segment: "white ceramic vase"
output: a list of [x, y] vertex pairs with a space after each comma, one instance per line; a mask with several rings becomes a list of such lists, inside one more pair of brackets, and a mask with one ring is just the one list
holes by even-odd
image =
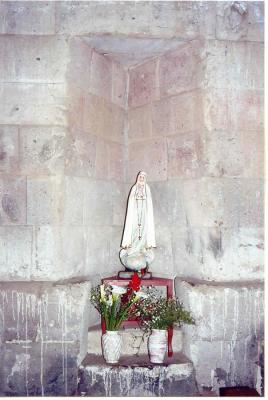
[[103, 356], [106, 362], [112, 364], [114, 364], [118, 362], [121, 354], [122, 338], [118, 331], [106, 331], [106, 332], [102, 337], [102, 344]]
[[152, 332], [148, 340], [148, 349], [150, 361], [153, 363], [157, 363], [159, 364], [163, 363], [167, 349], [167, 330], [157, 329], [152, 329]]

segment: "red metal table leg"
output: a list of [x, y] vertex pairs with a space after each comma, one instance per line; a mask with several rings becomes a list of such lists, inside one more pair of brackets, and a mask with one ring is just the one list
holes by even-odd
[[173, 327], [169, 327], [171, 328], [168, 328], [168, 357], [172, 357], [173, 353], [172, 344], [173, 331]]
[[106, 327], [105, 322], [103, 318], [101, 318], [101, 324], [102, 334], [105, 334], [106, 330]]

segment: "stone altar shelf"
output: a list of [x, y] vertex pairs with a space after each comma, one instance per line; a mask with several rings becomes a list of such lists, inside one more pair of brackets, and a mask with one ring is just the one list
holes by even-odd
[[[141, 279], [140, 286], [162, 286], [166, 287], [167, 294], [167, 298], [172, 298], [174, 294], [174, 283], [173, 279], [162, 278], [158, 277], [153, 277], [149, 279]], [[121, 286], [127, 286], [130, 280], [128, 279], [118, 278], [118, 276], [114, 276], [102, 279], [102, 284], [106, 283], [107, 284], [111, 284]], [[172, 347], [173, 327], [168, 328], [168, 357], [172, 357], [173, 353]], [[122, 325], [124, 327], [131, 326], [135, 326], [139, 325], [139, 321], [137, 317], [136, 319], [132, 319], [124, 321]], [[102, 333], [105, 333], [106, 329], [104, 319], [101, 319]]]

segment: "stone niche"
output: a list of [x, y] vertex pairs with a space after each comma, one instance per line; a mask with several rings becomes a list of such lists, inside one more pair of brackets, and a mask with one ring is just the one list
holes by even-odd
[[263, 39], [264, 17], [263, 2], [32, 2], [2, 1], [0, 5], [0, 123], [0, 272], [2, 304], [0, 316], [1, 358], [5, 360], [0, 367], [0, 395], [72, 395], [76, 393], [78, 368], [87, 351], [87, 328], [99, 320], [89, 304], [88, 295], [91, 285], [121, 269], [118, 256], [128, 193], [139, 169], [147, 171], [154, 203], [157, 249], [156, 258], [151, 267], [152, 274], [176, 279], [177, 293], [192, 310], [198, 322], [198, 326], [184, 330], [184, 351], [194, 364], [198, 386], [217, 390], [219, 386], [245, 384], [261, 388], [260, 365], [262, 357], [263, 323], [263, 302], [262, 297], [264, 240], [263, 229], [264, 146], [263, 129]]

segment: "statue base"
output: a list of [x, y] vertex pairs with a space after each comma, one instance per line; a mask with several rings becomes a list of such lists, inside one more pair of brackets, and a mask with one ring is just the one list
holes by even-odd
[[[118, 277], [122, 279], [131, 279], [135, 272], [139, 272], [137, 271], [119, 271], [118, 273]], [[145, 279], [151, 279], [152, 277], [152, 273], [150, 272], [145, 272], [143, 276], [140, 278]]]

